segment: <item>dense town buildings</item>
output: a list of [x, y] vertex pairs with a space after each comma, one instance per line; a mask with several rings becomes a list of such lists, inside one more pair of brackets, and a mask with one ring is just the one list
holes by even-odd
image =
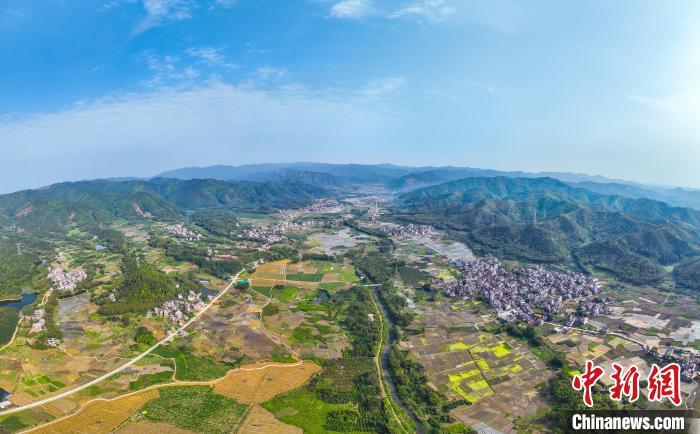
[[421, 225], [410, 223], [406, 225], [390, 224], [383, 224], [382, 229], [386, 235], [390, 237], [412, 236], [416, 236], [426, 235], [430, 234], [433, 230], [432, 226], [426, 225]]
[[[458, 260], [452, 262], [460, 268], [463, 274], [462, 278], [448, 281], [437, 278], [434, 283], [449, 296], [457, 298], [481, 298], [496, 310], [500, 319], [507, 320], [519, 320], [532, 321], [551, 320], [567, 300], [593, 296], [599, 293], [601, 286], [596, 278], [568, 270], [552, 271], [540, 266], [529, 268], [512, 267], [507, 269], [496, 257], [487, 256], [483, 258], [471, 261]], [[596, 303], [592, 302], [584, 304], [586, 312], [603, 312], [610, 308], [600, 302]]]

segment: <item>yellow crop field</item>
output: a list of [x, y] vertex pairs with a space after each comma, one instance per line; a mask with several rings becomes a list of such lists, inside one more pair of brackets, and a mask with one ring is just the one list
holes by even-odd
[[306, 383], [313, 375], [322, 369], [313, 362], [306, 362], [297, 366], [271, 366], [263, 369], [251, 370], [241, 369], [229, 372], [225, 378], [217, 382], [214, 387], [214, 392], [232, 398], [238, 402], [247, 404], [264, 402], [269, 400], [275, 396], [297, 388]]
[[65, 419], [38, 428], [30, 432], [36, 433], [67, 434], [94, 434], [111, 433], [127, 420], [141, 407], [151, 399], [157, 398], [159, 394], [157, 390], [151, 390], [108, 401], [94, 401], [88, 404], [78, 413]]
[[191, 434], [194, 432], [164, 423], [156, 423], [144, 420], [141, 420], [137, 422], [130, 422], [122, 426], [117, 432], [124, 434], [161, 434], [165, 433], [170, 434]]

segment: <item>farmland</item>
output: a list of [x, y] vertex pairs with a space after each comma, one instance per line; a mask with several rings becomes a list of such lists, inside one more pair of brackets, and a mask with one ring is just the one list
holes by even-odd
[[170, 424], [180, 428], [192, 430], [199, 432], [222, 433], [228, 433], [241, 422], [247, 407], [239, 404], [232, 399], [214, 393], [211, 386], [183, 386], [179, 387], [168, 387], [159, 390], [159, 397], [147, 402], [140, 411], [148, 421]]
[[[182, 216], [177, 226], [161, 221], [120, 222], [110, 227], [124, 237], [123, 247], [95, 249], [96, 241], [115, 246], [85, 229], [73, 230], [55, 246], [47, 265], [88, 270], [90, 277], [71, 294], [50, 300], [40, 291], [36, 305], [51, 310], [51, 323], [60, 333], [60, 342], [51, 347], [30, 330], [29, 308], [14, 343], [0, 354], [0, 386], [12, 392], [13, 403], [22, 405], [48, 398], [119, 368], [184, 323], [213, 296], [222, 296], [189, 326], [123, 371], [86, 389], [1, 420], [1, 430], [16, 431], [42, 425], [45, 432], [65, 432], [88, 423], [95, 431], [136, 432], [292, 432], [398, 432], [420, 426], [430, 433], [459, 431], [480, 423], [503, 432], [514, 432], [529, 420], [538, 429], [545, 425], [542, 416], [550, 401], [556, 361], [574, 373], [585, 360], [593, 360], [609, 370], [613, 361], [633, 362], [646, 367], [652, 359], [634, 339], [650, 347], [700, 346], [700, 311], [696, 305], [697, 296], [687, 291], [615, 284], [619, 281], [600, 273], [612, 313], [589, 316], [581, 331], [546, 323], [534, 327], [502, 319], [484, 297], [447, 298], [434, 279], [460, 284], [463, 268], [445, 257], [472, 258], [472, 252], [449, 231], [432, 230], [427, 236], [398, 235], [388, 239], [383, 225], [398, 225], [394, 216], [368, 216], [346, 204], [347, 215], [316, 220], [312, 211], [237, 215], [224, 226], [207, 224], [216, 234]], [[176, 303], [179, 315], [139, 306], [157, 299]], [[240, 280], [231, 283], [231, 271], [245, 267]], [[141, 282], [158, 296], [140, 297]], [[577, 311], [576, 300], [565, 303], [565, 314]], [[132, 273], [132, 290], [125, 291], [124, 275]], [[109, 310], [123, 296], [125, 311]], [[694, 385], [683, 385], [684, 397], [692, 396]], [[605, 327], [622, 336], [597, 332]], [[380, 338], [391, 344], [380, 348]]]
[[141, 407], [150, 400], [159, 397], [159, 392], [155, 390], [150, 390], [118, 399], [118, 401], [95, 401], [85, 406], [78, 414], [32, 431], [38, 433], [72, 433], [76, 432], [97, 433], [111, 432], [115, 430], [124, 423]]
[[287, 260], [283, 260], [263, 264], [256, 269], [255, 273], [250, 276], [251, 285], [259, 287], [271, 287], [281, 283], [306, 289], [315, 289], [322, 285], [336, 284], [351, 283], [358, 281], [354, 268], [350, 263], [336, 263], [325, 261], [311, 261], [291, 262]]
[[349, 414], [356, 418], [358, 413], [355, 405], [348, 403], [342, 403], [338, 404], [328, 403], [320, 399], [314, 392], [307, 390], [301, 390], [283, 396], [264, 404], [263, 407], [272, 413], [275, 417], [283, 422], [299, 427], [306, 433], [316, 434], [331, 431], [332, 421], [332, 416], [338, 414]]
[[230, 372], [222, 379], [214, 384], [214, 392], [234, 399], [238, 402], [248, 404], [265, 402], [280, 394], [284, 393], [302, 386], [314, 375], [322, 369], [314, 363], [306, 362], [295, 366], [270, 366], [265, 368], [252, 366]]
[[220, 363], [208, 358], [197, 355], [187, 350], [177, 350], [162, 346], [153, 351], [155, 354], [165, 359], [170, 359], [174, 360], [175, 366], [175, 376], [176, 380], [185, 381], [205, 381], [223, 377], [233, 366]]
[[290, 434], [301, 434], [304, 432], [299, 428], [282, 422], [271, 413], [259, 405], [255, 404], [243, 423], [240, 427], [238, 432], [242, 434], [265, 434], [269, 433]]
[[263, 404], [264, 408], [268, 410], [283, 422], [300, 427], [306, 432], [371, 432], [384, 429], [392, 419], [379, 392], [378, 375], [373, 358], [379, 330], [379, 324], [368, 317], [368, 312], [375, 312], [369, 291], [358, 290], [346, 290], [330, 295], [329, 303], [344, 316], [343, 323], [350, 324], [351, 348], [344, 352], [343, 357], [327, 360], [322, 363], [323, 370], [309, 383], [301, 389], [277, 397]]

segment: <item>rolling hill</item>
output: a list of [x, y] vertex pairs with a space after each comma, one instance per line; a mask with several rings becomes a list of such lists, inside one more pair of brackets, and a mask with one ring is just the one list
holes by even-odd
[[0, 196], [0, 225], [14, 225], [37, 232], [60, 229], [70, 223], [86, 224], [107, 223], [116, 218], [155, 218], [161, 220], [170, 220], [181, 216], [185, 210], [220, 208], [250, 212], [265, 212], [273, 209], [303, 206], [313, 200], [327, 195], [325, 190], [307, 184], [293, 183], [279, 183], [227, 182], [208, 179], [183, 180], [156, 178], [151, 180], [111, 181], [87, 181], [56, 184], [39, 190], [28, 190]]
[[577, 261], [581, 266], [607, 270], [626, 280], [638, 283], [656, 283], [665, 275], [663, 265], [671, 265], [700, 252], [700, 212], [686, 208], [673, 207], [665, 203], [644, 198], [635, 199], [621, 196], [596, 193], [586, 189], [573, 187], [563, 182], [550, 178], [472, 177], [415, 190], [399, 196], [402, 219], [438, 225], [457, 231], [478, 250], [509, 258], [540, 262], [562, 263]]
[[614, 195], [632, 198], [645, 198], [665, 202], [673, 206], [688, 207], [700, 210], [700, 190], [695, 190], [645, 185], [629, 181], [609, 179], [602, 176], [563, 172], [544, 172], [536, 173], [520, 171], [505, 171], [464, 167], [435, 167], [429, 166], [419, 167], [399, 166], [387, 164], [340, 164], [301, 162], [290, 163], [251, 164], [238, 166], [216, 166], [183, 168], [161, 173], [159, 177], [189, 180], [194, 179], [209, 179], [247, 181], [300, 182], [332, 189], [345, 188], [366, 184], [379, 185], [400, 192], [404, 192], [466, 178], [504, 177], [511, 178], [553, 178], [568, 184], [575, 188], [581, 188], [604, 195]]

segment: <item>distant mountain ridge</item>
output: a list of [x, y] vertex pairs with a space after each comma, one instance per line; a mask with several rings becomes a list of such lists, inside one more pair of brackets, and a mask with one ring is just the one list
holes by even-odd
[[207, 179], [287, 182], [296, 181], [327, 188], [341, 188], [355, 185], [372, 184], [380, 185], [398, 192], [403, 192], [465, 178], [476, 177], [540, 178], [547, 177], [556, 179], [576, 187], [582, 187], [594, 192], [637, 198], [643, 197], [668, 203], [675, 206], [689, 207], [700, 210], [700, 190], [691, 190], [679, 188], [667, 188], [640, 184], [635, 182], [611, 179], [596, 175], [561, 172], [549, 172], [533, 173], [521, 171], [505, 171], [464, 167], [434, 167], [430, 166], [418, 167], [400, 166], [388, 164], [343, 164], [300, 162], [290, 163], [252, 164], [237, 166], [225, 166], [195, 167], [178, 169], [162, 173], [159, 177], [182, 179]]
[[666, 274], [663, 267], [700, 254], [700, 212], [689, 208], [673, 207], [665, 203], [645, 198], [635, 198], [597, 193], [550, 178], [522, 178], [488, 177], [462, 179], [411, 191], [399, 196], [403, 219], [440, 226], [460, 232], [478, 252], [496, 254], [503, 257], [539, 262], [564, 263], [575, 261], [584, 267], [592, 267], [606, 270], [634, 283], [656, 283]]
[[414, 168], [385, 164], [379, 165], [355, 164], [342, 164], [299, 162], [297, 163], [278, 163], [252, 164], [237, 166], [224, 166], [196, 167], [177, 169], [161, 173], [157, 177], [183, 179], [192, 179], [247, 180], [271, 179], [277, 176], [290, 176], [295, 172], [318, 173], [344, 180], [349, 183], [383, 183], [400, 176], [410, 173]]
[[[619, 181], [597, 176], [560, 172], [534, 173], [519, 171], [504, 171], [464, 167], [456, 167], [448, 166], [440, 167], [428, 166], [416, 167], [387, 164], [345, 164], [301, 162], [291, 163], [273, 163], [251, 164], [236, 166], [219, 165], [204, 167], [192, 167], [176, 169], [160, 173], [157, 177], [184, 179], [253, 180], [273, 176], [278, 173], [309, 172], [318, 172], [358, 182], [374, 182], [385, 183], [394, 188], [414, 187], [423, 186], [427, 183], [438, 183], [468, 177], [500, 176], [517, 177], [553, 177], [568, 182], [579, 182], [583, 181], [600, 182], [613, 182], [630, 183], [626, 181]], [[411, 182], [412, 177], [421, 182], [415, 183]]]

